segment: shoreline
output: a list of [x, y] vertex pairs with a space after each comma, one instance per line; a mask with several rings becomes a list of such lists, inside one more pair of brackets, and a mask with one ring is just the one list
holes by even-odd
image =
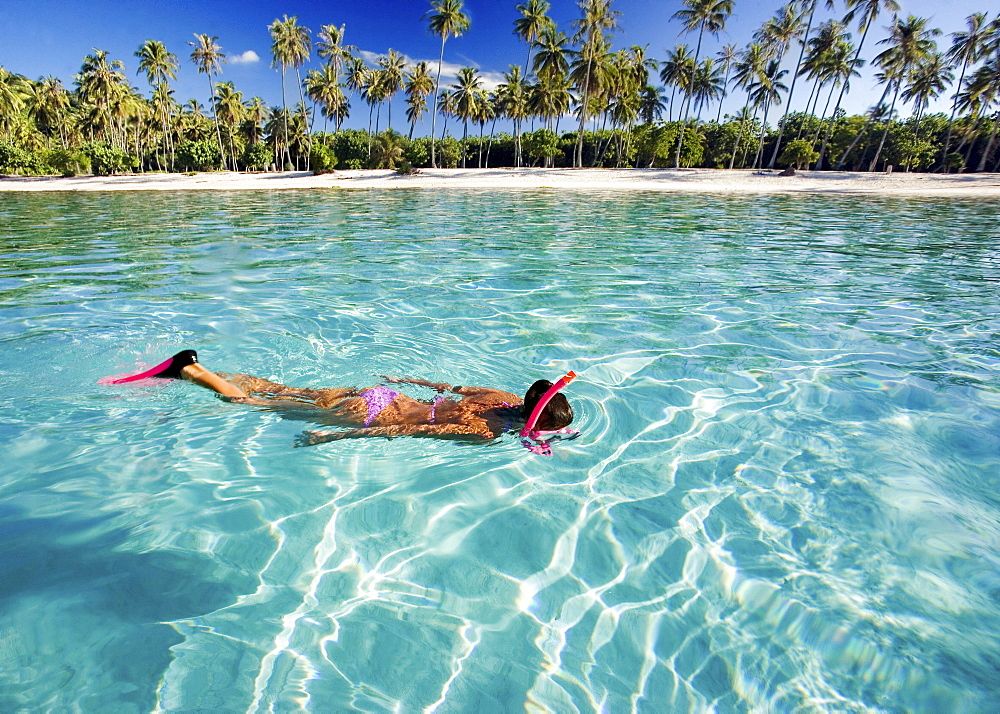
[[252, 173], [222, 172], [200, 173], [194, 175], [158, 173], [136, 174], [105, 177], [30, 177], [0, 176], [0, 192], [75, 191], [280, 190], [309, 189], [520, 189], [549, 189], [591, 191], [639, 191], [705, 193], [763, 194], [784, 193], [867, 195], [922, 197], [967, 197], [1000, 199], [1000, 173], [959, 174], [827, 172], [803, 171], [789, 177], [779, 176], [777, 170], [759, 176], [751, 170], [701, 169], [637, 169], [501, 168], [497, 169], [421, 169], [416, 175], [404, 176], [389, 170], [347, 170], [316, 176], [309, 172]]

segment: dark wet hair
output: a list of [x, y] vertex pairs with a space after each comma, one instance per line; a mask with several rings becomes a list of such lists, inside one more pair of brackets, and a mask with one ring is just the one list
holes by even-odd
[[[567, 427], [573, 420], [574, 416], [573, 411], [565, 395], [560, 392], [555, 394], [542, 411], [534, 429], [549, 431]], [[548, 389], [552, 387], [553, 383], [547, 380], [537, 380], [526, 393], [523, 401], [522, 414], [525, 420], [529, 419], [535, 406]]]

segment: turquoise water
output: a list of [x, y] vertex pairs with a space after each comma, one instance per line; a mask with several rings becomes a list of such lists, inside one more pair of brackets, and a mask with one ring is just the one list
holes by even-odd
[[[308, 192], [4, 195], [0, 208], [0, 711], [761, 711], [986, 711], [1000, 695], [1000, 207], [994, 203], [870, 198], [514, 192]], [[305, 423], [219, 400], [187, 382], [111, 389], [97, 379], [153, 363], [184, 347], [196, 348], [204, 365], [308, 386], [368, 385], [385, 373], [522, 391], [534, 379], [579, 373], [568, 392], [584, 434], [546, 458], [529, 454], [511, 435], [488, 447], [410, 438], [291, 447]]]

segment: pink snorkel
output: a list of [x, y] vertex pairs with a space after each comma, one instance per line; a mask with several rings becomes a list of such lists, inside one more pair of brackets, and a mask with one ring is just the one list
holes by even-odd
[[580, 432], [568, 428], [550, 431], [538, 430], [534, 428], [544, 409], [554, 396], [577, 376], [574, 371], [570, 371], [550, 387], [537, 402], [524, 426], [520, 432], [522, 439], [522, 445], [533, 453], [543, 455], [551, 455], [551, 449], [548, 443], [541, 440], [541, 437], [557, 434], [575, 434]]

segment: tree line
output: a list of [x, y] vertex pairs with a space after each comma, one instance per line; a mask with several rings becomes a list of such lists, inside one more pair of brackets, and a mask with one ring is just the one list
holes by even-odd
[[[826, 0], [791, 0], [758, 28], [745, 48], [729, 44], [710, 54], [706, 44], [725, 30], [735, 0], [687, 0], [672, 17], [694, 44], [679, 44], [658, 60], [643, 47], [612, 48], [621, 17], [612, 0], [579, 0], [579, 15], [563, 30], [549, 16], [548, 0], [528, 0], [516, 6], [512, 30], [526, 45], [525, 59], [509, 66], [500, 85], [488, 89], [478, 69], [462, 67], [453, 83], [441, 86], [445, 44], [471, 28], [461, 0], [433, 0], [422, 20], [441, 43], [438, 63], [412, 62], [393, 48], [370, 63], [346, 39], [346, 26], [322, 25], [316, 34], [287, 15], [268, 26], [274, 68], [280, 69], [282, 105], [269, 107], [260, 97], [245, 98], [232, 82], [219, 81], [226, 58], [217, 36], [197, 34], [189, 44], [189, 60], [208, 83], [208, 107], [193, 99], [179, 105], [172, 86], [182, 61], [160, 41], [147, 40], [135, 52], [138, 73], [150, 84], [149, 96], [131, 85], [124, 63], [98, 48], [85, 57], [71, 89], [51, 75], [34, 81], [0, 67], [0, 172], [74, 174], [84, 172], [298, 169], [326, 170], [370, 167], [545, 166], [773, 168], [780, 167], [873, 171], [892, 165], [923, 171], [997, 171], [1000, 118], [1000, 18], [976, 12], [940, 47], [941, 32], [922, 17], [900, 15], [896, 0]], [[864, 115], [848, 116], [841, 106], [864, 65], [871, 64], [883, 93]], [[359, 99], [368, 109], [368, 130], [343, 129]], [[393, 98], [405, 95], [406, 134], [392, 129]], [[735, 92], [744, 102], [735, 114], [722, 116], [722, 103]], [[948, 112], [926, 114], [931, 100], [947, 97]], [[413, 138], [417, 126], [429, 113], [431, 136]], [[514, 131], [496, 133], [498, 120]], [[319, 65], [303, 72], [315, 54]]]

